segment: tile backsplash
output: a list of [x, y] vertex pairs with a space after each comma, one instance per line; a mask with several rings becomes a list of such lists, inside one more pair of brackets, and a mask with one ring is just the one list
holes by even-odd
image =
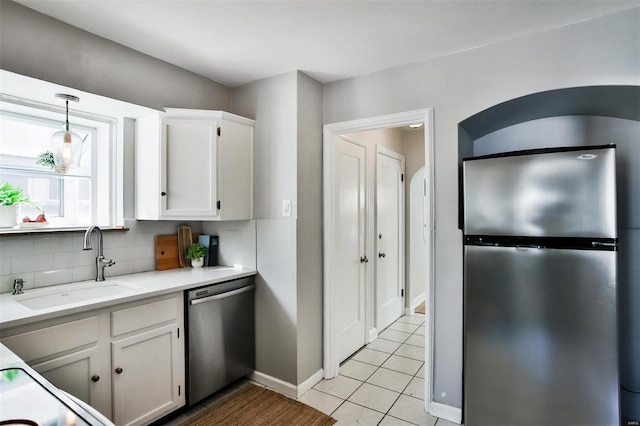
[[[14, 279], [23, 278], [25, 289], [30, 289], [72, 282], [95, 279], [95, 259], [97, 255], [96, 235], [92, 236], [94, 250], [86, 251], [82, 249], [83, 233], [69, 234], [38, 234], [7, 236], [0, 237], [0, 293], [12, 292]], [[103, 236], [105, 257], [115, 260], [116, 264], [105, 270], [105, 277], [155, 270], [155, 235], [160, 234], [177, 234], [177, 227], [186, 222], [162, 221], [138, 221], [132, 220], [125, 223], [129, 231], [104, 231]], [[188, 223], [195, 232], [201, 232], [201, 222]]]

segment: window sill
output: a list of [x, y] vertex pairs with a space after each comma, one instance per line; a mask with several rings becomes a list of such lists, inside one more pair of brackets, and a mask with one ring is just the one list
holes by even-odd
[[[23, 235], [61, 234], [83, 233], [89, 228], [86, 226], [82, 227], [52, 227], [32, 229], [21, 229], [17, 228], [5, 229], [0, 229], [0, 237]], [[117, 232], [128, 231], [129, 228], [122, 226], [114, 226], [112, 227], [99, 227], [104, 232]]]

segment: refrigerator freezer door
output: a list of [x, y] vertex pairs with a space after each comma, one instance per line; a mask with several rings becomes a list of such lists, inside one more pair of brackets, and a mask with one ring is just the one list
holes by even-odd
[[464, 232], [468, 235], [500, 235], [504, 236], [616, 238], [615, 148], [606, 148], [565, 151], [501, 157], [465, 160], [463, 164], [464, 182]]
[[616, 251], [601, 251], [465, 246], [465, 410], [465, 425], [614, 425], [619, 423], [619, 393], [616, 316]]

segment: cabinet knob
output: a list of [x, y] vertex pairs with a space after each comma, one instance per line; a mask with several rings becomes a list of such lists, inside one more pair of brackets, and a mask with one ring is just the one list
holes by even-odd
[[100, 379], [101, 378], [97, 375], [95, 375], [91, 377], [91, 380], [94, 382], [98, 382]]
[[360, 261], [362, 263], [368, 263], [369, 261], [367, 257], [365, 256], [361, 256]]
[[378, 256], [380, 257], [378, 258], [385, 258], [386, 256], [387, 255], [383, 252], [379, 252]]
[[166, 192], [162, 191], [161, 194], [161, 196], [166, 196]]
[[115, 369], [115, 371], [117, 374], [121, 374], [123, 371], [123, 369], [119, 367]]

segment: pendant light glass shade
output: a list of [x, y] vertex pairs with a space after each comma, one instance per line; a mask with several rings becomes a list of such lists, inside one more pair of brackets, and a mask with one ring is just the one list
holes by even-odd
[[79, 102], [79, 98], [71, 95], [61, 94], [55, 94], [56, 98], [64, 99], [66, 104], [66, 114], [65, 129], [61, 131], [54, 133], [51, 140], [55, 167], [55, 171], [59, 173], [66, 173], [79, 167], [82, 151], [82, 139], [78, 134], [74, 133], [69, 130], [68, 112], [68, 105], [69, 101]]

